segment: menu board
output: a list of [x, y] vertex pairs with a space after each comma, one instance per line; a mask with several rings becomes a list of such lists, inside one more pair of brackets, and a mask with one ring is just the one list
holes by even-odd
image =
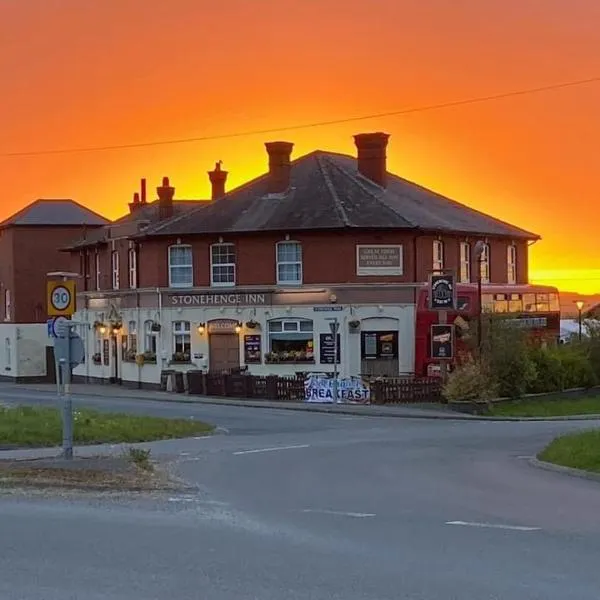
[[361, 343], [361, 355], [363, 360], [380, 360], [382, 359], [389, 360], [398, 358], [398, 333], [391, 331], [383, 332], [363, 332]]
[[103, 364], [105, 365], [109, 365], [110, 351], [109, 339], [103, 339]]
[[254, 364], [262, 362], [261, 357], [261, 335], [244, 335], [244, 360], [245, 364]]
[[337, 334], [337, 349], [333, 334], [329, 333], [320, 334], [320, 364], [334, 364], [334, 350], [336, 358], [335, 362], [340, 365], [340, 334]]

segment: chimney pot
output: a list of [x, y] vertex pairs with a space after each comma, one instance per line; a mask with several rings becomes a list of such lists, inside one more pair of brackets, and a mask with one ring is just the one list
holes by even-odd
[[157, 187], [157, 193], [159, 201], [159, 207], [158, 211], [159, 215], [159, 219], [166, 219], [173, 216], [173, 200], [175, 188], [169, 185], [169, 177], [163, 177], [162, 182], [162, 186]]
[[222, 161], [216, 162], [214, 170], [208, 172], [209, 178], [211, 185], [212, 189], [211, 198], [213, 201], [219, 199], [225, 195], [225, 183], [229, 172], [221, 170]]
[[265, 145], [269, 158], [269, 169], [268, 184], [267, 188], [269, 193], [283, 193], [289, 188], [291, 176], [291, 155], [293, 148], [293, 143], [282, 141], [266, 142]]
[[387, 184], [386, 150], [389, 138], [389, 134], [381, 132], [368, 133], [358, 134], [354, 136], [355, 144], [357, 148], [358, 170], [362, 175], [378, 185], [385, 188]]

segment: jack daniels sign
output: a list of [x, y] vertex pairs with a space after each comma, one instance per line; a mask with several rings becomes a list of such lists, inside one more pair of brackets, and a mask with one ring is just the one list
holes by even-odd
[[431, 358], [441, 360], [449, 360], [454, 358], [454, 326], [450, 324], [431, 324]]
[[457, 301], [456, 296], [455, 275], [452, 273], [438, 273], [429, 275], [429, 308], [432, 310], [444, 310], [451, 311], [456, 310]]

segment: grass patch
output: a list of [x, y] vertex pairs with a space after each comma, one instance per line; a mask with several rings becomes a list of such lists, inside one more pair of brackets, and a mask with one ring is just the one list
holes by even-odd
[[534, 417], [568, 416], [594, 414], [600, 414], [600, 396], [593, 397], [570, 398], [551, 400], [553, 399], [537, 400], [533, 399], [499, 403], [494, 405], [491, 409], [490, 414], [497, 416]]
[[577, 433], [572, 433], [561, 436], [552, 441], [538, 456], [540, 460], [563, 466], [579, 469], [591, 472], [600, 473], [600, 430], [596, 429]]
[[[155, 417], [108, 413], [84, 409], [74, 411], [74, 444], [81, 445], [108, 443], [134, 443], [187, 437], [207, 434], [213, 431], [213, 426], [197, 420], [169, 419]], [[0, 445], [24, 447], [59, 446], [62, 442], [61, 412], [53, 408], [20, 406], [15, 408], [0, 408]]]

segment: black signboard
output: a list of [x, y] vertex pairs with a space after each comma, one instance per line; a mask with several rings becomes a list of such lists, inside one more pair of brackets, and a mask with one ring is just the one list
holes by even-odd
[[363, 332], [361, 343], [361, 358], [364, 360], [392, 360], [398, 358], [398, 332], [390, 331], [383, 331], [381, 332]]
[[261, 335], [244, 335], [244, 360], [245, 364], [252, 364], [261, 363]]
[[445, 359], [452, 359], [454, 354], [454, 326], [449, 324], [433, 324], [431, 327], [431, 358], [444, 360]]
[[337, 334], [337, 348], [335, 348], [335, 342], [333, 334], [329, 333], [324, 334], [320, 334], [320, 364], [334, 364], [334, 351], [337, 350], [335, 354], [336, 358], [336, 363], [340, 365], [340, 334]]
[[103, 359], [103, 364], [105, 365], [109, 365], [110, 353], [110, 349], [109, 340], [107, 339], [103, 339], [102, 353]]
[[453, 274], [431, 274], [429, 282], [429, 307], [433, 310], [456, 310], [456, 295], [455, 278]]

